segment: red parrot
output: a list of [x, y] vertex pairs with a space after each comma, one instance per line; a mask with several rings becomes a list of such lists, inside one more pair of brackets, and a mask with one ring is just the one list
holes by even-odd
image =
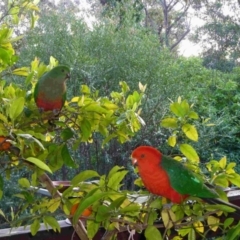
[[211, 203], [224, 204], [236, 209], [239, 216], [240, 212], [240, 207], [230, 203], [224, 201], [219, 198], [218, 194], [206, 186], [203, 181], [187, 168], [179, 162], [169, 157], [165, 156], [155, 148], [148, 146], [140, 146], [133, 151], [131, 155], [133, 165], [137, 165], [141, 177], [144, 184], [148, 191], [156, 195], [162, 196], [170, 200], [174, 203], [178, 204], [184, 201], [187, 197], [192, 196], [202, 198], [207, 202]]

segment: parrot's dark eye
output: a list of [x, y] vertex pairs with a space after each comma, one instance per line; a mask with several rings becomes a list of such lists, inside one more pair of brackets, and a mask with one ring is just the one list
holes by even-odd
[[140, 157], [141, 158], [145, 158], [145, 154], [141, 154]]

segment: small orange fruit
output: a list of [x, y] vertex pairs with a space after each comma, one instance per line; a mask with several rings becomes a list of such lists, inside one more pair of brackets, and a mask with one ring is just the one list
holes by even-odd
[[10, 149], [11, 145], [11, 143], [7, 141], [8, 139], [8, 138], [4, 136], [0, 136], [0, 151], [6, 151]]
[[[81, 216], [86, 217], [90, 216], [92, 212], [92, 207], [91, 206], [87, 208], [83, 211], [83, 212]], [[74, 214], [76, 211], [79, 205], [79, 203], [77, 203], [73, 205], [70, 211], [70, 215], [74, 215]]]

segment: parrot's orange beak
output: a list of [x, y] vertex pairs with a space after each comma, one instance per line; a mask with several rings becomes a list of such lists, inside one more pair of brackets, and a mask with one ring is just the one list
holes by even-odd
[[138, 163], [136, 158], [134, 158], [131, 156], [132, 161], [132, 165], [134, 166], [138, 165], [136, 164]]

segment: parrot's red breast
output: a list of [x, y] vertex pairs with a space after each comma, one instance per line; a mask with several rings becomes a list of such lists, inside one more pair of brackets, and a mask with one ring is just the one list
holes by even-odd
[[141, 152], [138, 148], [134, 150], [132, 154], [132, 158], [133, 164], [138, 166], [139, 173], [144, 184], [148, 191], [154, 194], [159, 195], [171, 200], [174, 203], [180, 203], [188, 197], [188, 195], [184, 195], [180, 194], [174, 190], [171, 186], [169, 178], [166, 171], [160, 167], [160, 164], [162, 156], [160, 152], [153, 148], [149, 147], [145, 148], [141, 147]]
[[65, 102], [61, 99], [58, 99], [49, 101], [47, 97], [46, 97], [44, 92], [42, 93], [40, 92], [38, 96], [36, 98], [36, 103], [38, 107], [38, 108], [43, 109], [45, 110], [43, 111], [50, 111], [54, 109], [61, 109], [64, 103]]

